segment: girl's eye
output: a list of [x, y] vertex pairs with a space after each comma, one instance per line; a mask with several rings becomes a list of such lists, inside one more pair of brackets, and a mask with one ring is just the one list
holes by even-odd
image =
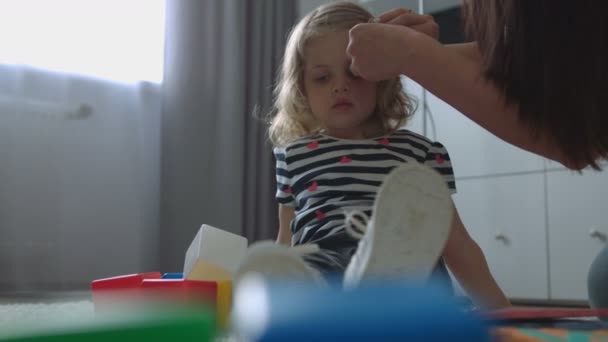
[[317, 82], [326, 82], [329, 78], [329, 76], [327, 75], [320, 75], [322, 76], [318, 76], [313, 79]]

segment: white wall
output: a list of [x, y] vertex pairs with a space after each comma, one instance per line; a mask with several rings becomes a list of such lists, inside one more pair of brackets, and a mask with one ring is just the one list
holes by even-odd
[[306, 14], [314, 9], [319, 6], [326, 3], [331, 2], [328, 0], [299, 0], [298, 3], [298, 16], [300, 19], [306, 15]]

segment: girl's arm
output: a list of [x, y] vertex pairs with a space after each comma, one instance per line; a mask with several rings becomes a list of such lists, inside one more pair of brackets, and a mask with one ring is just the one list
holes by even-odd
[[279, 222], [280, 224], [277, 239], [277, 243], [286, 245], [291, 247], [291, 241], [292, 235], [290, 227], [292, 221], [295, 217], [295, 212], [294, 208], [279, 204]]
[[496, 309], [510, 306], [510, 302], [500, 288], [491, 274], [484, 255], [481, 249], [477, 244], [470, 236], [466, 230], [456, 210], [454, 210], [454, 218], [450, 235], [443, 254], [445, 262], [459, 282], [477, 305], [484, 309]]

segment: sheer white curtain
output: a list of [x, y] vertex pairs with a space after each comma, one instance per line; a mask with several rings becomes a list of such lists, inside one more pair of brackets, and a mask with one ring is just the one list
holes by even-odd
[[[0, 44], [6, 48], [13, 41], [23, 40], [14, 46], [27, 47], [29, 51], [14, 52], [9, 59], [0, 60], [0, 118], [0, 271], [0, 291], [15, 292], [61, 291], [87, 287], [91, 279], [158, 269], [158, 225], [160, 152], [160, 87], [158, 70], [162, 73], [163, 36], [155, 33], [164, 32], [164, 19], [157, 14], [165, 9], [162, 1], [139, 1], [139, 8], [131, 8], [136, 1], [18, 1], [0, 1], [0, 12], [15, 12], [25, 24], [0, 35]], [[142, 64], [158, 59], [159, 68], [147, 78], [136, 72], [138, 59]], [[53, 30], [75, 35], [70, 42], [53, 44]], [[144, 39], [157, 39], [155, 51], [142, 50]], [[35, 57], [36, 51], [48, 51], [49, 59], [26, 60]], [[156, 15], [150, 22], [157, 26], [146, 29], [146, 12]], [[92, 49], [113, 40], [116, 44], [90, 53]], [[101, 22], [85, 19], [90, 14], [105, 16]], [[86, 35], [86, 30], [102, 23], [95, 33]], [[41, 13], [53, 20], [40, 23]], [[23, 11], [23, 2], [30, 4], [30, 12]]]

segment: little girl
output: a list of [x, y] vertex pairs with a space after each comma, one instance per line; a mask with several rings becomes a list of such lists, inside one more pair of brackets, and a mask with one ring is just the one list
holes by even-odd
[[275, 147], [277, 188], [280, 226], [277, 243], [265, 242], [252, 245], [236, 276], [236, 282], [247, 272], [257, 272], [269, 277], [286, 277], [323, 283], [330, 275], [340, 274], [345, 286], [355, 286], [363, 280], [403, 278], [426, 279], [433, 274], [448, 276], [445, 264], [478, 304], [486, 308], [509, 306], [508, 301], [492, 277], [481, 250], [468, 234], [455, 209], [450, 196], [456, 189], [449, 155], [443, 145], [402, 128], [413, 109], [412, 101], [404, 92], [399, 78], [378, 82], [371, 82], [354, 76], [349, 69], [350, 61], [346, 53], [349, 29], [355, 25], [373, 20], [373, 16], [359, 5], [348, 2], [332, 2], [311, 12], [296, 25], [289, 37], [275, 94], [276, 115], [272, 119], [269, 134]]

